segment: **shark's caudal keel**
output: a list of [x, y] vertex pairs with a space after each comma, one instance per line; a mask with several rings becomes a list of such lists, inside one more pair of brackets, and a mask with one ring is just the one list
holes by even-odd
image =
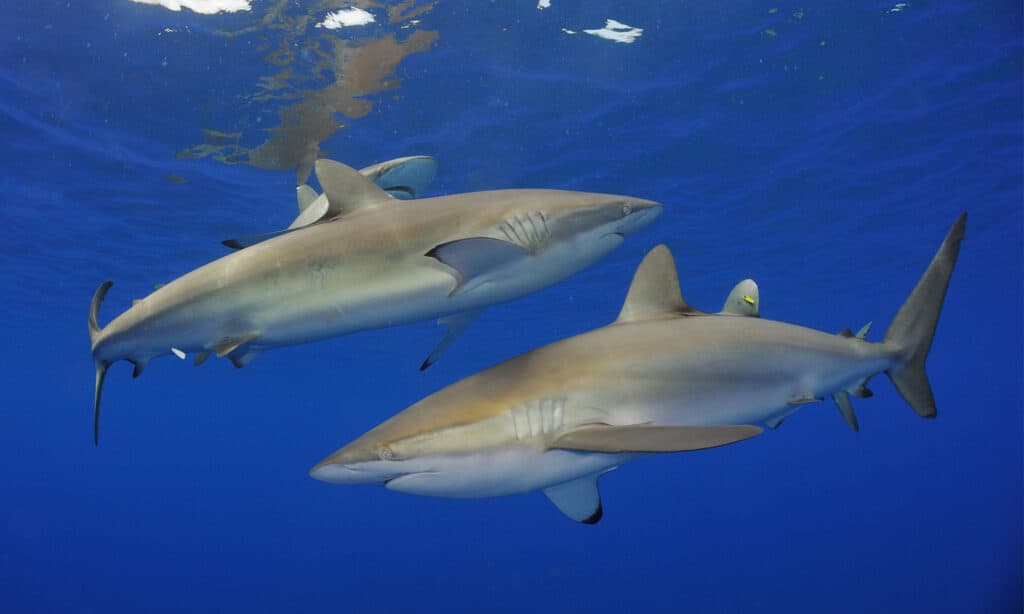
[[761, 424], [774, 427], [796, 410], [832, 395], [846, 421], [856, 429], [850, 396], [868, 397], [867, 379], [884, 371], [911, 407], [921, 416], [932, 417], [937, 413], [924, 365], [966, 224], [965, 214], [954, 224], [922, 278], [892, 322], [881, 344], [866, 341], [867, 326], [855, 335], [847, 329], [835, 335], [758, 317], [756, 285], [748, 280], [736, 286], [722, 313], [713, 315], [693, 308], [682, 298], [672, 257], [664, 245], [653, 249], [639, 266], [618, 319], [611, 325], [540, 348], [465, 379], [430, 396], [383, 423], [320, 462], [310, 473], [319, 480], [342, 484], [380, 484], [397, 491], [443, 497], [487, 497], [541, 489], [562, 512], [576, 521], [594, 523], [603, 515], [596, 481], [606, 471], [643, 454], [702, 450], [742, 441], [762, 433]]
[[352, 332], [438, 318], [448, 327], [446, 335], [421, 368], [431, 365], [484, 308], [548, 287], [589, 266], [620, 245], [624, 238], [651, 223], [661, 212], [660, 204], [634, 197], [553, 190], [501, 190], [404, 201], [397, 200], [360, 173], [339, 163], [320, 159], [315, 170], [325, 194], [318, 196], [300, 190], [300, 206], [314, 207], [313, 200], [327, 199], [331, 216], [224, 256], [163, 286], [134, 304], [102, 329], [98, 323], [98, 311], [111, 282], [104, 283], [93, 298], [89, 314], [89, 331], [96, 368], [95, 422], [98, 426], [100, 393], [108, 366], [121, 359], [134, 363], [136, 377], [156, 356], [194, 354], [197, 366], [212, 355], [229, 359], [240, 368], [268, 349], [320, 340]]

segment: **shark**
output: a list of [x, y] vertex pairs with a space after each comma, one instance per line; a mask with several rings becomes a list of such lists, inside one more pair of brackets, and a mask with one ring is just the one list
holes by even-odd
[[263, 241], [221, 257], [160, 287], [101, 328], [97, 313], [113, 282], [105, 281], [95, 292], [89, 309], [88, 327], [95, 366], [94, 439], [98, 444], [100, 403], [106, 373], [112, 363], [123, 359], [133, 363], [136, 378], [154, 357], [171, 354], [183, 359], [191, 352], [200, 365], [211, 355], [227, 358], [240, 368], [268, 349], [311, 342], [354, 332], [437, 318], [446, 328], [445, 336], [420, 367], [424, 369], [434, 362], [486, 307], [514, 299], [555, 284], [595, 263], [659, 216], [663, 207], [654, 201], [628, 196], [545, 189], [496, 190], [408, 200], [395, 199], [363, 174], [339, 162], [322, 159], [315, 163], [316, 176], [337, 216]]
[[623, 464], [649, 454], [696, 451], [737, 443], [757, 436], [798, 409], [835, 396], [842, 412], [850, 407], [849, 396], [868, 397], [867, 380], [884, 372], [910, 407], [921, 417], [934, 418], [937, 412], [925, 365], [966, 225], [966, 213], [955, 222], [929, 266], [892, 321], [880, 343], [846, 330], [837, 335], [760, 317], [736, 317], [737, 313], [710, 314], [692, 307], [682, 296], [672, 254], [663, 244], [650, 251], [636, 271], [618, 318], [610, 325], [533, 350], [450, 385], [387, 420], [319, 462], [310, 471], [311, 477], [334, 484], [376, 484], [402, 493], [453, 498], [495, 497], [539, 490], [568, 518], [587, 524], [597, 523], [603, 515], [598, 478]]
[[[418, 198], [436, 176], [437, 162], [433, 157], [418, 155], [399, 158], [377, 163], [359, 170], [360, 174], [372, 181], [393, 198], [407, 200]], [[342, 202], [335, 200], [332, 206], [325, 193], [318, 194], [309, 184], [304, 183], [296, 187], [296, 196], [299, 213], [286, 229], [267, 233], [223, 240], [221, 244], [234, 249], [242, 249], [273, 237], [307, 226], [332, 220], [345, 212]]]

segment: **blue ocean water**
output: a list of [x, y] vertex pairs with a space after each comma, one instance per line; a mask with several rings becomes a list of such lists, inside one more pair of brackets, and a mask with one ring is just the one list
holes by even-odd
[[[0, 130], [4, 136], [2, 234], [3, 409], [0, 447], [0, 611], [291, 611], [1020, 612], [1022, 607], [1022, 456], [1024, 257], [1024, 22], [1020, 3], [699, 3], [554, 0], [543, 10], [532, 2], [355, 2], [377, 21], [332, 31], [312, 25], [351, 3], [253, 1], [250, 11], [205, 15], [119, 0], [37, 0], [0, 8]], [[812, 404], [763, 437], [717, 450], [645, 458], [602, 479], [605, 516], [595, 527], [568, 522], [539, 492], [497, 499], [443, 500], [320, 483], [306, 476], [314, 462], [425, 395], [508, 357], [609, 322], [617, 313], [634, 267], [657, 242], [672, 247], [688, 301], [715, 310], [736, 280], [753, 276], [761, 286], [763, 316], [831, 331], [874, 321], [876, 341], [960, 211], [969, 211], [968, 229], [928, 365], [939, 408], [937, 420], [919, 420], [882, 377], [873, 382], [874, 398], [857, 401], [862, 431], [853, 434], [830, 404]], [[441, 164], [429, 195], [509, 187], [545, 187], [628, 194], [664, 202], [662, 218], [592, 268], [550, 289], [488, 310], [430, 371], [416, 371], [441, 334], [430, 321], [269, 352], [241, 371], [214, 360], [201, 368], [163, 358], [132, 382], [126, 362], [113, 366], [106, 385], [102, 445], [91, 440], [93, 369], [86, 330], [88, 300], [102, 279], [116, 280], [100, 319], [104, 323], [152, 288], [225, 253], [220, 239], [285, 227], [294, 215], [295, 143], [357, 167], [408, 154], [429, 154]], [[644, 31], [630, 44], [585, 33], [611, 18]]]

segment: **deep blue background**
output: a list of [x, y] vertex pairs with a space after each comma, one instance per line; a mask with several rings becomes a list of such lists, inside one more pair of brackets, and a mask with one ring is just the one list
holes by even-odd
[[[1022, 608], [1022, 213], [1024, 153], [1021, 3], [916, 2], [894, 14], [891, 2], [794, 4], [720, 3], [560, 1], [542, 12], [531, 2], [439, 2], [419, 26], [441, 32], [435, 48], [401, 62], [399, 90], [372, 96], [378, 107], [323, 144], [333, 156], [355, 166], [412, 153], [434, 154], [442, 164], [432, 194], [507, 187], [552, 187], [631, 194], [665, 202], [664, 216], [599, 265], [552, 289], [487, 311], [435, 368], [415, 371], [440, 334], [429, 322], [267, 353], [241, 372], [218, 360], [199, 369], [168, 359], [155, 362], [137, 382], [120, 363], [107, 378], [102, 446], [93, 448], [90, 429], [93, 368], [85, 327], [90, 294], [104, 278], [117, 281], [101, 317], [104, 322], [152, 287], [224, 253], [219, 239], [285, 226], [293, 215], [293, 173], [173, 157], [201, 140], [203, 125], [229, 131], [259, 76], [275, 72], [244, 36], [226, 40], [212, 31], [254, 25], [266, 11], [211, 17], [116, 1], [33, 1], [0, 7], [0, 179], [3, 201], [0, 229], [3, 403], [0, 412], [0, 611], [599, 611], [1008, 612]], [[309, 466], [368, 428], [444, 385], [533, 347], [604, 324], [615, 316], [635, 264], [658, 241], [674, 249], [689, 302], [715, 309], [734, 282], [750, 275], [761, 283], [763, 315], [830, 331], [874, 320], [876, 341], [961, 210], [970, 211], [968, 232], [928, 365], [939, 406], [938, 420], [920, 421], [881, 377], [874, 398], [857, 402], [863, 430], [852, 434], [829, 403], [806, 407], [776, 432], [724, 450], [643, 459], [602, 479], [605, 519], [594, 528], [568, 522], [538, 493], [493, 500], [450, 501], [323, 484], [306, 477]], [[632, 46], [560, 31], [600, 27], [608, 17], [646, 29]], [[405, 32], [379, 23], [359, 36]]]

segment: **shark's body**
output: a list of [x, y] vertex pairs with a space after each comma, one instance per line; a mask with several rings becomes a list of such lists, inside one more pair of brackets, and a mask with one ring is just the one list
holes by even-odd
[[316, 169], [329, 199], [344, 208], [344, 215], [263, 241], [209, 263], [154, 291], [101, 329], [97, 323], [97, 310], [110, 284], [100, 287], [89, 313], [92, 350], [97, 366], [97, 417], [103, 375], [111, 362], [124, 359], [136, 364], [136, 375], [153, 357], [171, 353], [199, 352], [199, 362], [212, 352], [242, 366], [267, 349], [313, 341], [352, 332], [439, 317], [448, 325], [448, 335], [424, 365], [431, 363], [484, 307], [519, 297], [565, 279], [615, 249], [627, 235], [648, 224], [661, 211], [658, 203], [629, 197], [550, 190], [503, 190], [406, 201], [394, 200], [355, 171], [337, 163], [319, 161]]
[[871, 396], [864, 386], [868, 378], [884, 371], [909, 403], [923, 417], [935, 416], [934, 402], [924, 371], [924, 363], [964, 229], [963, 217], [952, 230], [933, 262], [880, 343], [870, 343], [846, 331], [837, 336], [773, 320], [705, 314], [690, 307], [681, 296], [671, 256], [663, 246], [652, 251], [639, 268], [618, 320], [614, 324], [527, 353], [445, 388], [390, 419], [321, 462], [310, 473], [319, 480], [347, 484], [385, 484], [389, 489], [417, 494], [452, 497], [498, 496], [542, 489], [565, 514], [582, 522], [595, 522], [602, 515], [596, 482], [600, 474], [645, 453], [696, 450], [740, 441], [761, 433], [761, 424], [773, 426], [801, 406], [833, 395], [846, 417], [850, 395]]

